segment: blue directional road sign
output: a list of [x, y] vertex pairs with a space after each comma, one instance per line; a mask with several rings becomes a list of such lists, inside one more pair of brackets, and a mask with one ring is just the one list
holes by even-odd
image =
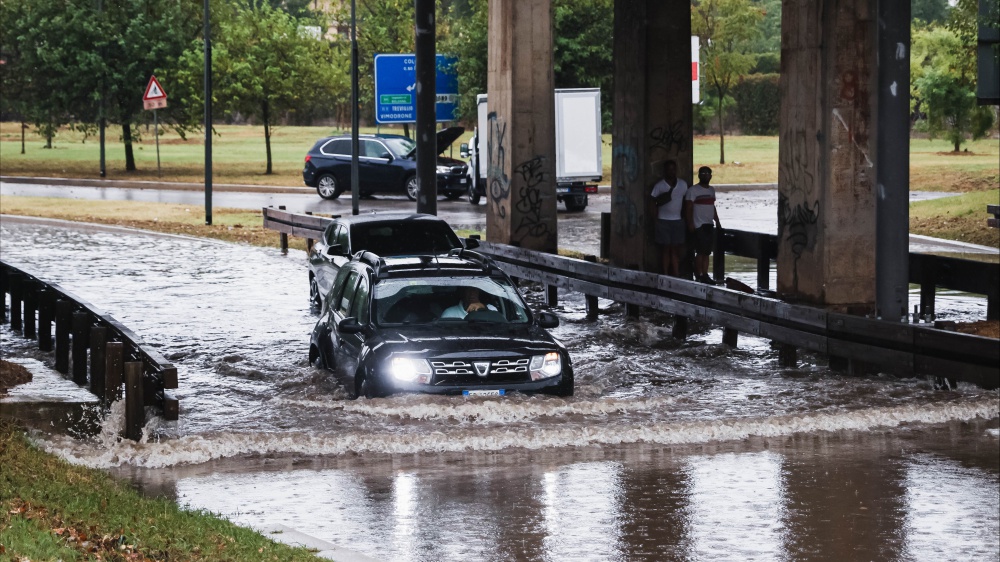
[[[381, 123], [411, 123], [416, 121], [416, 95], [415, 54], [376, 54], [374, 60], [376, 122]], [[457, 75], [454, 64], [456, 59], [451, 56], [438, 54], [436, 61], [437, 72], [436, 77], [436, 122], [453, 122], [458, 96]]]

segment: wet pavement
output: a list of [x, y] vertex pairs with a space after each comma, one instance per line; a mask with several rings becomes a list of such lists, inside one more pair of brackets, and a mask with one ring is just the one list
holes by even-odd
[[[150, 420], [141, 444], [117, 439], [124, 413], [116, 406], [96, 436], [35, 432], [32, 439], [41, 447], [79, 464], [108, 469], [131, 480], [145, 492], [218, 513], [259, 530], [283, 525], [381, 560], [527, 560], [818, 559], [997, 560], [1000, 517], [1000, 393], [963, 384], [955, 391], [938, 391], [930, 381], [887, 376], [847, 377], [829, 371], [825, 358], [802, 352], [798, 369], [782, 369], [768, 340], [741, 335], [737, 350], [723, 346], [721, 330], [693, 323], [688, 341], [673, 341], [669, 316], [651, 313], [626, 321], [619, 305], [601, 299], [602, 316], [587, 322], [582, 294], [560, 294], [558, 338], [568, 345], [578, 380], [573, 398], [515, 395], [499, 398], [468, 398], [412, 395], [350, 401], [329, 374], [307, 364], [308, 335], [317, 318], [309, 311], [304, 254], [120, 229], [4, 219], [0, 223], [0, 246], [4, 259], [60, 284], [112, 314], [179, 367], [180, 421]], [[2, 325], [2, 355], [53, 361]], [[962, 318], [985, 313], [967, 298], [939, 304], [940, 317]], [[544, 301], [541, 286], [523, 287], [534, 309]], [[756, 278], [751, 265], [738, 274]]]

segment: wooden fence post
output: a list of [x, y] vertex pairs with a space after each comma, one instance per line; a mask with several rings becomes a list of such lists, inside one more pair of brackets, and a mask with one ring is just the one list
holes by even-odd
[[54, 301], [54, 293], [47, 289], [43, 288], [39, 290], [38, 299], [38, 341], [39, 349], [47, 352], [53, 350], [52, 329]]
[[937, 271], [936, 262], [932, 256], [923, 256], [921, 262], [920, 311], [921, 316], [928, 316], [933, 313], [935, 302]]
[[87, 358], [89, 330], [89, 314], [83, 311], [78, 311], [73, 313], [72, 319], [73, 323], [72, 346], [72, 371], [73, 381], [80, 386], [87, 384]]
[[104, 393], [101, 397], [105, 405], [108, 406], [121, 398], [121, 394], [123, 378], [123, 371], [124, 345], [122, 342], [110, 341], [106, 345], [106, 363], [104, 377]]
[[99, 397], [103, 397], [105, 393], [104, 391], [106, 367], [107, 328], [103, 326], [93, 326], [90, 330], [90, 389], [93, 394]]
[[36, 327], [37, 293], [38, 289], [35, 283], [29, 281], [22, 285], [23, 295], [23, 328], [22, 333], [25, 338], [35, 339], [37, 336]]
[[674, 323], [672, 331], [672, 337], [675, 339], [682, 340], [686, 339], [688, 332], [688, 327], [689, 321], [687, 317], [675, 316], [674, 319]]
[[142, 381], [142, 362], [125, 362], [125, 394], [126, 406], [125, 437], [134, 441], [139, 441], [142, 436], [142, 428], [145, 422], [144, 415], [144, 399]]
[[554, 285], [546, 285], [546, 306], [551, 308], [558, 307], [558, 286]]
[[70, 332], [73, 315], [73, 303], [65, 299], [57, 299], [55, 307], [56, 311], [55, 318], [56, 322], [55, 355], [55, 367], [57, 371], [65, 375], [69, 373], [70, 337]]
[[23, 327], [22, 322], [22, 283], [23, 275], [16, 273], [12, 273], [9, 277], [9, 291], [11, 304], [10, 315], [10, 328], [14, 331], [22, 331]]

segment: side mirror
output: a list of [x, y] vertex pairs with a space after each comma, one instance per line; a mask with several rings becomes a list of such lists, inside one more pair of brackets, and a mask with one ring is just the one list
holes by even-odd
[[355, 317], [348, 317], [341, 321], [337, 328], [338, 333], [345, 335], [350, 335], [360, 333], [364, 328]]
[[461, 143], [460, 148], [460, 156], [463, 158], [468, 158], [469, 156], [469, 147], [468, 143]]
[[551, 313], [545, 312], [541, 312], [537, 314], [537, 324], [541, 327], [546, 329], [550, 329], [555, 328], [559, 326], [559, 320], [557, 316]]
[[386, 159], [390, 161], [392, 161], [393, 158], [391, 154], [387, 151], [380, 155], [380, 158]]
[[465, 240], [465, 248], [470, 250], [475, 249], [480, 247], [478, 236], [474, 235], [477, 238], [470, 237]]
[[345, 255], [345, 253], [342, 244], [332, 244], [328, 246], [325, 252], [326, 255], [331, 257], [336, 256], [341, 256]]

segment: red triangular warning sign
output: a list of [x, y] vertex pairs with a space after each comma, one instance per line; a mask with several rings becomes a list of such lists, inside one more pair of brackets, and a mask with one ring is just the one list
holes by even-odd
[[155, 76], [151, 76], [144, 93], [143, 97], [143, 101], [155, 100], [158, 99], [164, 99], [167, 97]]

